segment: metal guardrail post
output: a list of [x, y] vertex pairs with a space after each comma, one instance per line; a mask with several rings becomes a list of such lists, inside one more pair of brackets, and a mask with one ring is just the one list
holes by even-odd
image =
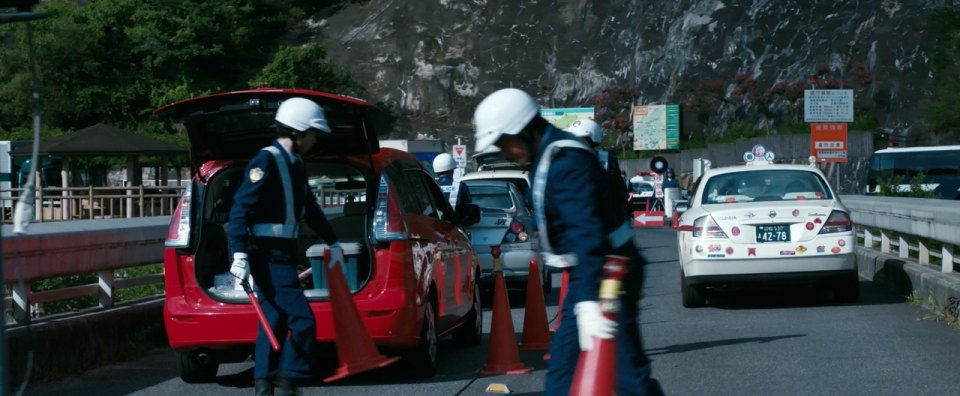
[[18, 282], [14, 284], [12, 289], [13, 307], [13, 316], [16, 323], [21, 324], [26, 324], [30, 322], [30, 306], [29, 301], [30, 281], [24, 281], [22, 284]]
[[882, 230], [880, 232], [880, 240], [881, 252], [886, 253], [890, 253], [891, 249], [891, 239], [888, 231]]
[[113, 293], [114, 287], [114, 271], [111, 270], [98, 271], [99, 295], [99, 308], [109, 308], [113, 307], [115, 298]]
[[918, 251], [919, 249], [918, 260], [919, 264], [928, 265], [930, 264], [930, 252], [928, 247], [921, 238], [918, 242]]
[[92, 220], [94, 217], [95, 208], [96, 206], [94, 200], [94, 192], [93, 187], [92, 185], [88, 187], [88, 209], [89, 213], [88, 218]]
[[908, 242], [906, 238], [901, 235], [899, 238], [898, 255], [902, 258], [909, 258], [909, 253], [910, 247]]
[[138, 199], [139, 203], [139, 211], [138, 216], [144, 216], [144, 188], [141, 184], [138, 189], [139, 193]]
[[946, 273], [953, 273], [953, 266], [955, 257], [954, 252], [954, 245], [944, 244], [942, 247], [942, 257], [941, 272]]

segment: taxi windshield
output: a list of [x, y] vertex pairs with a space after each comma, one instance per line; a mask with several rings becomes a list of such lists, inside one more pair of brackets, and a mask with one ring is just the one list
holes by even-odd
[[822, 179], [814, 172], [799, 170], [752, 170], [747, 171], [727, 173], [714, 176], [709, 179], [704, 189], [703, 204], [723, 204], [745, 202], [768, 201], [783, 201], [833, 199], [829, 188]]

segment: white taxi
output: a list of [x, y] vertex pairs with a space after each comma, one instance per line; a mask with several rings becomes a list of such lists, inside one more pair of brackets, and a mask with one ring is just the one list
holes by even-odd
[[678, 241], [681, 281], [682, 303], [686, 308], [706, 305], [706, 289], [737, 284], [770, 284], [780, 282], [814, 283], [831, 288], [836, 299], [842, 302], [856, 302], [859, 294], [859, 281], [855, 255], [855, 234], [848, 210], [840, 201], [823, 174], [815, 166], [773, 164], [774, 154], [758, 145], [744, 155], [745, 165], [706, 170], [696, 185], [687, 209], [678, 220]]

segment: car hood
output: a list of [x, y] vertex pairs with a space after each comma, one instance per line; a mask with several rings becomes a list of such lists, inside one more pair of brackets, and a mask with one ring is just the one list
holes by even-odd
[[332, 129], [332, 133], [320, 133], [316, 146], [305, 157], [329, 155], [372, 154], [379, 151], [378, 132], [388, 133], [390, 118], [367, 102], [358, 99], [308, 90], [267, 88], [223, 93], [188, 99], [163, 106], [155, 111], [172, 131], [187, 133], [190, 143], [190, 158], [198, 165], [211, 160], [243, 160], [251, 158], [258, 150], [270, 144], [275, 138], [274, 115], [281, 102], [292, 97], [303, 97], [313, 100], [322, 106]]

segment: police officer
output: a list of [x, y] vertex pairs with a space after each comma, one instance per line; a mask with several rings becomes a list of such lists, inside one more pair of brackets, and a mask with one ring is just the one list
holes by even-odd
[[679, 188], [679, 180], [675, 178], [674, 170], [669, 167], [665, 171], [665, 178], [662, 184], [662, 188], [666, 189], [667, 188]]
[[[579, 352], [593, 348], [593, 337], [608, 339], [617, 335], [617, 393], [621, 395], [654, 395], [662, 393], [657, 382], [650, 378], [651, 367], [642, 349], [637, 315], [642, 274], [642, 258], [633, 243], [632, 232], [618, 211], [606, 204], [607, 180], [594, 152], [574, 135], [554, 127], [539, 115], [539, 105], [525, 92], [511, 87], [492, 93], [480, 103], [474, 114], [476, 146], [478, 153], [493, 144], [500, 148], [505, 158], [523, 165], [531, 164], [534, 171], [532, 195], [546, 265], [571, 269], [570, 285], [562, 309], [563, 320], [552, 341], [545, 387], [546, 395], [565, 395], [569, 392]], [[621, 297], [621, 311], [616, 322], [607, 319], [602, 315], [598, 299], [604, 256], [612, 254], [627, 256], [631, 261]]]
[[609, 191], [606, 195], [609, 199], [609, 204], [619, 209], [623, 216], [627, 218], [627, 208], [628, 192], [623, 177], [623, 173], [620, 169], [617, 157], [612, 153], [605, 150], [600, 150], [599, 144], [602, 138], [602, 130], [599, 124], [591, 119], [578, 119], [573, 122], [567, 130], [574, 135], [584, 140], [588, 146], [595, 150], [601, 165], [603, 167], [605, 176], [608, 180], [607, 184]]
[[228, 233], [233, 251], [233, 262], [230, 271], [239, 280], [255, 279], [258, 290], [257, 296], [266, 318], [281, 344], [280, 351], [273, 351], [264, 329], [260, 328], [256, 341], [254, 377], [257, 395], [269, 395], [275, 389], [278, 395], [294, 395], [299, 393], [294, 382], [312, 376], [310, 357], [315, 341], [315, 319], [301, 288], [296, 267], [298, 227], [300, 216], [331, 246], [331, 262], [343, 262], [343, 253], [337, 238], [316, 201], [308, 184], [304, 165], [298, 154], [306, 152], [316, 143], [317, 134], [332, 132], [321, 107], [309, 99], [296, 97], [283, 101], [275, 115], [277, 138], [271, 145], [260, 150], [247, 166], [244, 180], [236, 192], [230, 214]]
[[454, 181], [453, 174], [457, 165], [456, 161], [450, 153], [441, 153], [435, 157], [432, 164], [437, 178], [437, 182], [443, 192], [445, 198], [448, 199], [452, 207], [456, 209], [459, 204], [471, 203], [471, 197], [469, 189], [466, 184]]

